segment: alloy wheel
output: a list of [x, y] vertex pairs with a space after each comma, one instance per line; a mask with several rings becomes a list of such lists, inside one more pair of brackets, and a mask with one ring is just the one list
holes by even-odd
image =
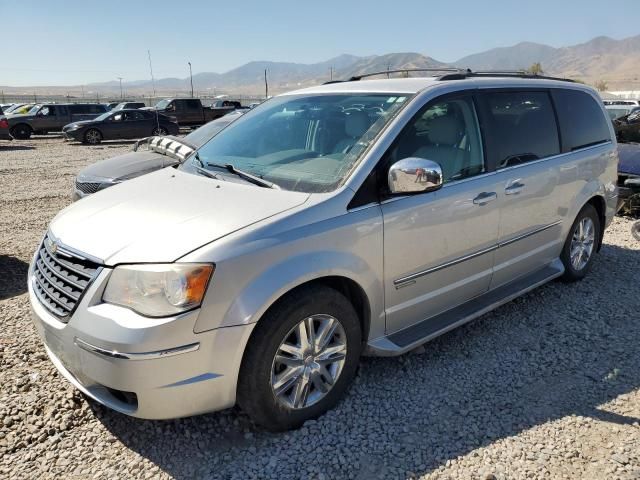
[[88, 143], [93, 144], [99, 143], [101, 138], [99, 132], [96, 130], [91, 130], [86, 133], [86, 139]]
[[569, 252], [571, 264], [574, 270], [579, 271], [584, 269], [592, 255], [595, 243], [595, 226], [592, 219], [588, 217], [583, 217], [577, 225], [573, 233], [572, 239]]
[[346, 334], [342, 325], [335, 317], [324, 314], [316, 314], [302, 320], [290, 330], [278, 348], [272, 363], [271, 374], [271, 389], [277, 401], [290, 409], [299, 409], [308, 407], [316, 403], [326, 396], [338, 379], [344, 366], [347, 352]]

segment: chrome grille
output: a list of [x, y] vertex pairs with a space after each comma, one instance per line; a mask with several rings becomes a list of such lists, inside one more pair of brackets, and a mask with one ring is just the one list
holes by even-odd
[[78, 190], [86, 194], [96, 193], [99, 189], [100, 191], [101, 183], [84, 182], [80, 182], [76, 180], [75, 185], [77, 190]]
[[62, 321], [66, 322], [76, 306], [82, 295], [97, 273], [99, 266], [98, 264], [75, 255], [70, 252], [60, 250], [56, 252], [52, 251], [50, 239], [47, 235], [41, 245], [35, 261], [33, 276], [33, 286], [38, 297], [42, 304]]

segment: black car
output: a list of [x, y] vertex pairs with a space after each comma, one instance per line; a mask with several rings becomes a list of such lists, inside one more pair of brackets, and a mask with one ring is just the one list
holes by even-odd
[[167, 116], [150, 111], [128, 109], [128, 110], [110, 111], [92, 120], [77, 122], [66, 125], [63, 129], [63, 134], [66, 140], [75, 140], [90, 144], [97, 144], [104, 140], [127, 139], [133, 139], [145, 137], [152, 135], [175, 135], [179, 133], [179, 127], [175, 120]]
[[195, 150], [207, 142], [221, 130], [241, 116], [245, 111], [237, 110], [210, 122], [181, 138], [171, 136], [165, 137], [154, 137], [136, 142], [133, 151], [122, 155], [100, 161], [84, 168], [76, 177], [73, 197], [74, 201], [103, 189], [133, 178], [164, 168], [176, 165], [181, 162]]

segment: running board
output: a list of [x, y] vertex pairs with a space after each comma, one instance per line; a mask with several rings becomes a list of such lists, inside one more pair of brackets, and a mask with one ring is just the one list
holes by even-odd
[[533, 273], [520, 278], [510, 283], [497, 288], [452, 309], [420, 322], [390, 335], [372, 340], [367, 345], [366, 354], [378, 356], [393, 356], [405, 353], [428, 341], [476, 318], [560, 276], [565, 272], [561, 260], [557, 259], [549, 265]]

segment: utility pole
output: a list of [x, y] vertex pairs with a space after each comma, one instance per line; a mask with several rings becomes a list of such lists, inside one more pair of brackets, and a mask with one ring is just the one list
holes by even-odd
[[194, 96], [193, 82], [192, 73], [192, 67], [191, 62], [188, 62], [190, 74], [191, 93], [191, 98], [195, 97]]
[[123, 77], [117, 77], [118, 81], [119, 79], [120, 87], [120, 95], [121, 101], [123, 98], [123, 94], [122, 83]]
[[151, 59], [150, 50], [148, 50], [148, 56], [150, 72], [152, 82], [153, 90], [153, 96], [155, 99], [156, 95], [156, 92], [155, 81], [152, 68], [152, 63]]
[[5, 103], [5, 99], [4, 92], [2, 89], [1, 93], [2, 99], [2, 103]]
[[84, 91], [84, 87], [85, 86], [81, 85], [82, 93], [82, 97], [84, 100], [85, 96]]
[[267, 69], [265, 69], [264, 72], [265, 91], [265, 99], [268, 99], [268, 88], [267, 73]]
[[333, 66], [330, 66], [330, 81], [334, 80], [333, 79]]

